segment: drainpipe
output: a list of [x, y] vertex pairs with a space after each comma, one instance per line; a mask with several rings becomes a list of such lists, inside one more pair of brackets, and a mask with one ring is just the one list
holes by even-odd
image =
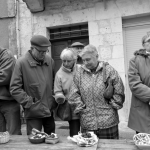
[[16, 13], [17, 11], [16, 18], [16, 27], [17, 41], [17, 47], [18, 51], [17, 53], [17, 57], [18, 59], [21, 55], [20, 41], [20, 32], [19, 19], [19, 0], [16, 0]]
[[107, 7], [106, 0], [103, 0], [104, 4], [104, 8], [107, 9]]

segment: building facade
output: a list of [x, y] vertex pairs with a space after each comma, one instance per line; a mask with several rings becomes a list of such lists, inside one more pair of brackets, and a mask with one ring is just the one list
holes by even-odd
[[40, 34], [48, 37], [52, 44], [51, 48], [50, 53], [54, 59], [58, 69], [60, 65], [60, 61], [59, 56], [63, 48], [68, 46], [75, 41], [79, 41], [84, 43], [86, 45], [89, 43], [95, 45], [98, 51], [100, 60], [108, 61], [119, 73], [123, 81], [126, 88], [126, 100], [123, 109], [119, 110], [120, 120], [123, 121], [127, 121], [130, 107], [131, 97], [131, 93], [128, 84], [127, 73], [129, 61], [133, 56], [133, 52], [138, 49], [142, 47], [141, 43], [141, 39], [150, 29], [150, 0], [109, 0], [105, 1], [99, 0], [45, 0], [44, 2], [45, 9], [40, 12], [32, 13], [28, 8], [25, 2], [19, 0], [18, 5], [18, 17], [17, 21], [18, 23], [17, 30], [19, 31], [17, 35], [19, 42], [19, 52], [18, 56], [23, 55], [30, 49], [30, 40], [32, 35], [36, 34]]

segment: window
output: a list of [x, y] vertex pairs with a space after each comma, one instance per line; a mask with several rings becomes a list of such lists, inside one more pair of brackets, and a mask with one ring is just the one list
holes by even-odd
[[57, 28], [53, 29], [50, 29], [50, 38], [51, 42], [52, 40], [70, 38], [77, 37], [81, 37], [88, 36], [88, 24], [84, 24], [80, 25], [76, 25], [67, 27], [62, 27], [55, 29]]

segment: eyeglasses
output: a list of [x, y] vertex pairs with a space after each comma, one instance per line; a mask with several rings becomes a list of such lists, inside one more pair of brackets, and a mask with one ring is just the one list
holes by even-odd
[[48, 48], [46, 51], [41, 51], [35, 47], [34, 48], [41, 54], [45, 54], [49, 52]]

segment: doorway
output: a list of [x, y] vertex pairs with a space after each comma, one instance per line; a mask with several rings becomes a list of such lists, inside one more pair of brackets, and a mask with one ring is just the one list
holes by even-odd
[[70, 47], [72, 43], [76, 42], [80, 42], [84, 44], [85, 46], [89, 44], [88, 26], [87, 22], [82, 24], [80, 24], [68, 26], [55, 28], [53, 29], [49, 29], [50, 35], [50, 41], [52, 45], [51, 50], [52, 57], [55, 63], [55, 74], [58, 71], [62, 63], [60, 57], [60, 55], [63, 49], [67, 48], [65, 47]]

